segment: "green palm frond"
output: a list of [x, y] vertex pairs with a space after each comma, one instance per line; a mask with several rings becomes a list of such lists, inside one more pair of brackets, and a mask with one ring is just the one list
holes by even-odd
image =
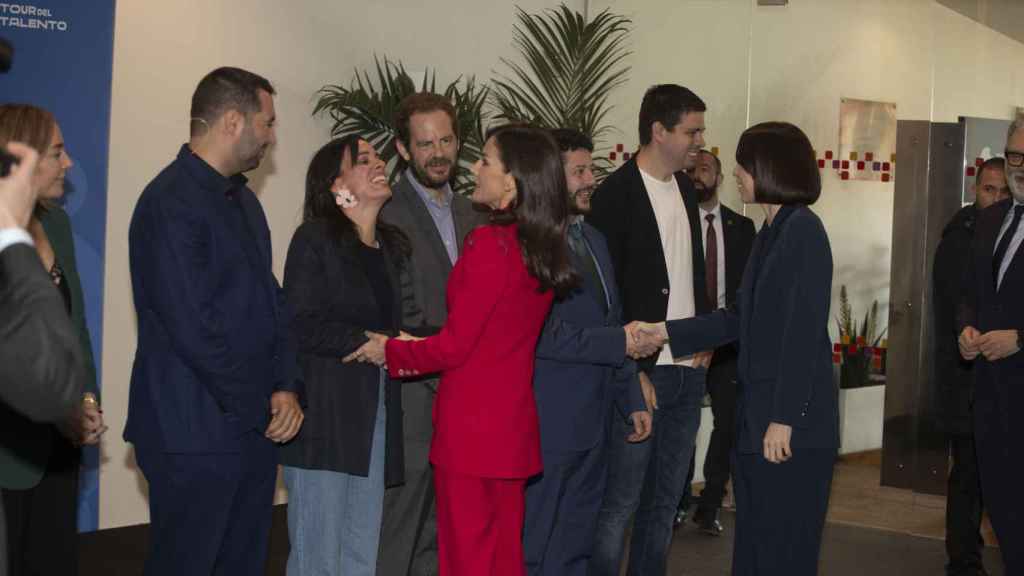
[[[426, 70], [418, 86], [402, 64], [375, 57], [375, 67], [373, 72], [356, 70], [349, 85], [326, 85], [318, 91], [313, 115], [325, 114], [332, 120], [331, 136], [336, 137], [357, 134], [368, 141], [389, 165], [389, 178], [393, 184], [400, 177], [393, 119], [403, 98], [418, 91], [438, 93], [435, 71]], [[476, 82], [473, 77], [459, 77], [440, 92], [455, 105], [462, 148], [452, 187], [457, 192], [464, 192], [469, 189], [468, 167], [480, 157], [482, 148], [482, 128], [485, 118], [483, 106], [488, 97], [488, 88]]]
[[567, 127], [579, 130], [591, 137], [598, 146], [614, 127], [605, 122], [612, 107], [609, 103], [610, 92], [627, 81], [628, 69], [624, 62], [631, 53], [626, 46], [632, 21], [606, 9], [589, 20], [564, 5], [537, 14], [530, 14], [517, 7], [513, 44], [521, 55], [522, 63], [502, 58], [509, 71], [493, 80], [493, 102], [499, 118], [511, 121], [523, 121], [549, 128]]

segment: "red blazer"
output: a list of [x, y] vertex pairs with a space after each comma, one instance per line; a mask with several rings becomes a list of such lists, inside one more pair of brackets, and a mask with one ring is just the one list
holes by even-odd
[[536, 343], [553, 299], [552, 291], [538, 292], [539, 282], [529, 274], [521, 255], [516, 226], [485, 225], [476, 229], [466, 238], [464, 251], [448, 279], [446, 299], [449, 311], [445, 325], [437, 335], [415, 342], [389, 339], [386, 349], [387, 366], [393, 378], [440, 372], [442, 376], [433, 409], [434, 431], [430, 455], [431, 463], [467, 475], [494, 478], [526, 478], [541, 471], [539, 426], [532, 384]]

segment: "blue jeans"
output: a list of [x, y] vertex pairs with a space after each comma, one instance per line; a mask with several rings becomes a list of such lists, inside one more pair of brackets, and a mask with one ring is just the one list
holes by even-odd
[[598, 520], [590, 574], [597, 576], [618, 576], [621, 564], [625, 532], [631, 516], [635, 513], [630, 549], [628, 574], [634, 576], [659, 576], [665, 574], [667, 555], [672, 536], [672, 524], [678, 502], [685, 488], [686, 478], [700, 422], [701, 405], [705, 390], [706, 370], [677, 366], [657, 366], [648, 373], [655, 388], [659, 408], [654, 413], [653, 435], [647, 441], [635, 444], [626, 442], [626, 437], [633, 428], [618, 415], [613, 415], [608, 446], [608, 477], [604, 499]]
[[384, 497], [385, 438], [386, 424], [384, 401], [384, 387], [380, 391], [370, 458], [368, 477], [325, 470], [315, 470], [283, 466], [284, 481], [289, 493], [288, 512], [288, 528], [291, 547], [287, 563], [287, 576], [312, 576], [341, 574], [347, 576], [371, 576], [375, 575]]

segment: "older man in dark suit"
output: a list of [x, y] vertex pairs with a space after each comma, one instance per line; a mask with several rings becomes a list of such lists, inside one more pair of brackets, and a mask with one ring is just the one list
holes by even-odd
[[[396, 145], [406, 168], [392, 191], [392, 199], [382, 208], [381, 219], [399, 227], [409, 236], [413, 248], [409, 270], [413, 298], [418, 308], [416, 317], [405, 317], [402, 321], [426, 324], [440, 329], [447, 317], [446, 286], [449, 275], [462, 250], [464, 238], [473, 228], [486, 221], [485, 213], [475, 211], [471, 201], [453, 192], [450, 183], [458, 162], [459, 141], [455, 108], [443, 95], [417, 92], [401, 101], [395, 121]], [[402, 402], [404, 414], [405, 484], [388, 490], [385, 497], [377, 572], [383, 576], [428, 575], [437, 574], [437, 542], [433, 479], [428, 457], [432, 431], [432, 407], [438, 381], [433, 378], [407, 382], [402, 387]]]
[[265, 568], [277, 465], [277, 445], [294, 437], [302, 423], [294, 348], [287, 339], [287, 317], [281, 289], [271, 270], [270, 233], [262, 208], [242, 173], [256, 168], [275, 139], [274, 89], [266, 79], [239, 68], [218, 68], [204, 77], [192, 95], [191, 137], [172, 162], [145, 188], [136, 206], [129, 231], [131, 277], [138, 320], [138, 342], [132, 374], [125, 440], [133, 443], [137, 460], [149, 484], [151, 531], [145, 574], [258, 574]]
[[977, 458], [985, 504], [998, 539], [1007, 575], [1024, 573], [1024, 499], [1020, 487], [1024, 470], [1024, 417], [1024, 354], [1020, 354], [1024, 327], [1024, 252], [1021, 248], [1024, 232], [1021, 219], [1024, 214], [1024, 119], [1017, 119], [1010, 127], [1006, 148], [1006, 174], [1012, 198], [997, 203], [978, 214], [972, 258], [959, 319], [960, 330], [959, 347], [964, 358], [975, 362], [974, 430]]

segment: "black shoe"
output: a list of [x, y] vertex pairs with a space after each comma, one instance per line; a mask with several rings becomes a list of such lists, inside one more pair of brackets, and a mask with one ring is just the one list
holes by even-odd
[[674, 529], [684, 524], [688, 516], [688, 510], [684, 508], [678, 508], [673, 521], [673, 527]]
[[699, 508], [692, 517], [693, 521], [698, 527], [698, 531], [713, 536], [720, 536], [724, 533], [724, 528], [718, 519], [719, 513], [718, 508], [710, 512]]

